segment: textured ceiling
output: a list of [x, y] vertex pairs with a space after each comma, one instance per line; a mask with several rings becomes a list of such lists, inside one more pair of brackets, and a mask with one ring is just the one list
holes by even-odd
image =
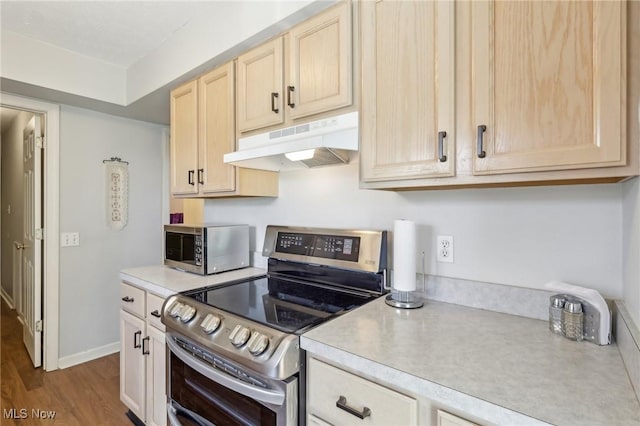
[[212, 2], [180, 1], [0, 1], [0, 24], [2, 28], [75, 52], [126, 68], [156, 49], [176, 31], [188, 23], [191, 18], [197, 15]]

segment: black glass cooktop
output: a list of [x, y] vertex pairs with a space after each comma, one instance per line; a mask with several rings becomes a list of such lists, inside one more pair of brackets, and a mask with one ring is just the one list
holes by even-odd
[[288, 333], [302, 332], [315, 325], [374, 299], [377, 295], [365, 294], [360, 294], [333, 288], [319, 284], [269, 277], [265, 277], [257, 279], [234, 283], [227, 286], [206, 288], [183, 293], [200, 302], [252, 320]]

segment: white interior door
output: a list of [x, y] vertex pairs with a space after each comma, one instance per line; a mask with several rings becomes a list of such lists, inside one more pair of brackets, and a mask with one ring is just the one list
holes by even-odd
[[23, 340], [35, 367], [40, 367], [42, 359], [42, 272], [41, 268], [42, 252], [42, 162], [41, 148], [42, 144], [41, 119], [37, 114], [29, 122], [23, 132], [24, 138], [23, 155], [24, 159], [23, 172], [24, 209], [23, 238], [22, 294], [24, 322], [23, 327]]

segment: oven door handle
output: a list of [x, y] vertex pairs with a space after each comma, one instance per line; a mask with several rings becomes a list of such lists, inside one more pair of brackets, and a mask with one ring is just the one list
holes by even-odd
[[186, 409], [178, 404], [177, 402], [170, 400], [167, 406], [167, 414], [169, 421], [170, 426], [182, 426], [182, 424], [178, 418], [178, 414], [182, 415], [188, 418], [194, 422], [199, 426], [216, 426], [196, 413]]
[[279, 406], [283, 404], [285, 400], [285, 393], [268, 389], [261, 388], [244, 382], [229, 375], [219, 371], [213, 367], [195, 358], [190, 354], [175, 343], [171, 335], [169, 335], [169, 339], [165, 341], [170, 350], [183, 362], [196, 371], [208, 378], [234, 391], [260, 402], [274, 404]]

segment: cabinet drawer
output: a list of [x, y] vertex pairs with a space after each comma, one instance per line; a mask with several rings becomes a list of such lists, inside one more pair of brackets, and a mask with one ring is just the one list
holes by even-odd
[[125, 283], [121, 283], [120, 289], [121, 307], [123, 309], [144, 319], [145, 311], [144, 307], [145, 305], [145, 291]]
[[165, 327], [162, 323], [160, 317], [162, 310], [162, 306], [164, 302], [164, 299], [158, 296], [148, 293], [147, 292], [146, 307], [146, 317], [149, 323], [162, 331], [165, 331]]
[[[308, 412], [311, 417], [315, 416], [327, 423], [339, 425], [389, 425], [393, 424], [404, 425], [417, 425], [417, 400], [360, 377], [319, 361], [311, 358], [308, 364]], [[364, 419], [358, 417], [364, 414]]]

